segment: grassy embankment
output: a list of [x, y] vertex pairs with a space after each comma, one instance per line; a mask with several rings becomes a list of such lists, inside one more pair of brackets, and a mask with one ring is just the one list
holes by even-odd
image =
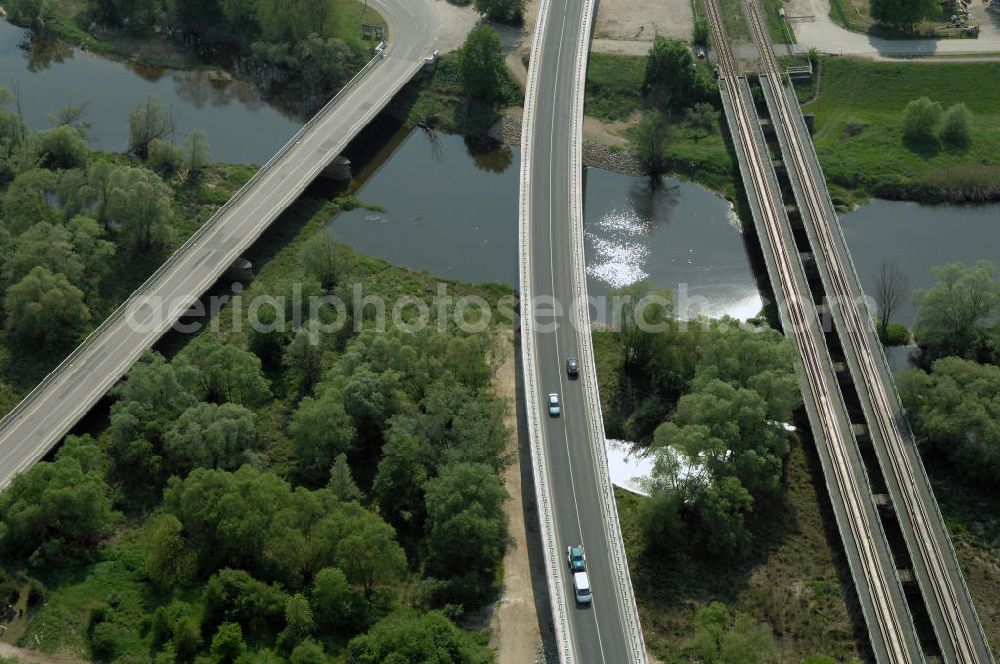
[[[717, 110], [710, 130], [699, 129], [686, 120], [683, 113], [675, 113], [669, 118], [670, 124], [667, 149], [671, 172], [720, 192], [730, 198], [735, 195], [734, 176], [734, 163], [723, 136], [719, 114]], [[643, 108], [642, 87], [646, 58], [640, 57], [595, 53], [591, 55], [587, 76], [585, 114], [606, 121], [635, 123], [640, 117], [638, 110]], [[698, 66], [709, 67], [704, 61], [699, 61]], [[625, 130], [626, 137], [631, 128]]]
[[[1000, 78], [1000, 63], [940, 63], [902, 64], [828, 58], [822, 61], [817, 98], [803, 108], [815, 114], [816, 126], [814, 141], [835, 201], [846, 207], [872, 196], [930, 202], [1000, 200], [1000, 87], [983, 84]], [[902, 113], [907, 103], [924, 95], [946, 107], [961, 101], [972, 111], [971, 138], [969, 146], [959, 149], [937, 142], [920, 145], [907, 144], [902, 135]]]
[[[767, 537], [759, 537], [746, 556], [737, 562], [715, 562], [679, 556], [667, 565], [644, 552], [637, 511], [646, 498], [625, 491], [617, 490], [618, 508], [646, 642], [652, 654], [666, 664], [692, 661], [696, 610], [710, 601], [722, 601], [732, 609], [747, 613], [772, 627], [781, 661], [800, 662], [806, 657], [824, 655], [840, 661], [856, 661], [861, 655], [864, 637], [856, 633], [848, 603], [856, 601], [844, 591], [847, 572], [817, 465], [807, 442], [795, 437], [786, 467], [786, 502], [775, 514], [761, 515], [768, 522]], [[619, 379], [621, 349], [609, 331], [594, 330], [594, 343], [602, 401], [608, 414]]]
[[[47, 22], [46, 28], [52, 36], [99, 54], [128, 60], [142, 66], [182, 69], [214, 68], [218, 66], [201, 58], [178, 38], [172, 38], [162, 34], [133, 35], [125, 31], [106, 28], [94, 21], [90, 11], [90, 3], [77, 0], [55, 0], [56, 20]], [[330, 15], [324, 27], [322, 37], [343, 39], [354, 47], [370, 48], [374, 43], [364, 38], [360, 27], [362, 22], [388, 27], [383, 17], [361, 0], [328, 0], [331, 6]]]

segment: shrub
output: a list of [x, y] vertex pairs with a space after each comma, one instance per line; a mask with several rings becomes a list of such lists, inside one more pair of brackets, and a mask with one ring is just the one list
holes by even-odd
[[908, 328], [904, 325], [890, 322], [882, 339], [883, 343], [888, 346], [894, 346], [907, 345], [910, 340], [910, 333]]
[[709, 23], [705, 19], [700, 18], [695, 19], [693, 31], [693, 43], [697, 45], [707, 46], [709, 41], [710, 31]]
[[959, 103], [950, 107], [944, 115], [940, 136], [942, 140], [956, 146], [968, 145], [970, 138], [970, 131], [971, 113], [964, 103]]
[[153, 170], [162, 176], [168, 176], [176, 172], [180, 169], [182, 161], [182, 157], [180, 148], [169, 141], [164, 139], [154, 139], [149, 143], [147, 165]]
[[941, 122], [943, 111], [940, 103], [931, 101], [928, 97], [922, 97], [908, 103], [903, 114], [903, 134], [906, 139], [919, 142], [926, 142], [932, 140]]

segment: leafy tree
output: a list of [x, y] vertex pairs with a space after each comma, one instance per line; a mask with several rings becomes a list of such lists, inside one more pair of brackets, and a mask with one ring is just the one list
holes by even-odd
[[4, 302], [6, 314], [5, 326], [24, 346], [47, 349], [62, 347], [76, 342], [90, 319], [90, 312], [84, 301], [83, 292], [71, 284], [64, 275], [54, 274], [45, 267], [36, 267], [7, 291]]
[[12, 241], [2, 267], [3, 283], [8, 285], [18, 282], [36, 267], [43, 267], [53, 273], [60, 273], [67, 278], [70, 283], [77, 285], [84, 281], [85, 264], [74, 250], [72, 235], [67, 228], [42, 221], [33, 225]]
[[643, 115], [642, 120], [635, 128], [630, 139], [633, 151], [645, 173], [654, 179], [666, 172], [669, 166], [669, 159], [667, 151], [668, 120], [665, 114], [657, 112], [648, 112]]
[[647, 57], [643, 86], [643, 91], [652, 104], [661, 108], [686, 105], [696, 88], [697, 71], [694, 59], [686, 43], [675, 39], [667, 39], [657, 34]]
[[339, 568], [324, 568], [317, 573], [314, 579], [310, 602], [319, 627], [324, 630], [342, 633], [353, 633], [364, 626], [366, 619], [366, 606], [363, 598], [352, 589], [346, 576]]
[[[507, 519], [502, 507], [508, 496], [502, 482], [493, 468], [480, 464], [459, 463], [441, 467], [438, 477], [427, 482], [425, 489], [427, 517], [427, 569], [430, 574], [443, 578], [462, 575], [478, 575], [484, 582], [489, 580], [496, 565], [500, 562], [508, 544]], [[463, 542], [461, 547], [454, 546], [454, 542]]]
[[126, 168], [107, 172], [109, 179], [106, 206], [104, 213], [105, 225], [118, 225], [125, 243], [132, 251], [141, 252], [166, 242], [170, 236], [170, 223], [172, 219], [171, 202], [172, 192], [156, 174], [141, 168]]
[[932, 101], [927, 97], [922, 97], [908, 103], [903, 112], [903, 138], [916, 142], [928, 142], [933, 140], [942, 119], [943, 111], [940, 103]]
[[194, 129], [186, 138], [183, 149], [183, 161], [187, 169], [189, 178], [195, 176], [201, 172], [209, 162], [210, 156], [209, 148], [206, 136], [204, 131], [199, 129]]
[[353, 584], [360, 586], [365, 597], [369, 598], [378, 586], [402, 577], [406, 569], [406, 555], [397, 543], [395, 530], [376, 515], [367, 511], [361, 511], [337, 544], [336, 551], [338, 565]]
[[86, 172], [86, 182], [79, 192], [81, 200], [77, 202], [78, 209], [83, 209], [91, 205], [94, 207], [94, 213], [98, 222], [104, 225], [105, 229], [109, 231], [118, 220], [109, 217], [112, 196], [122, 179], [122, 168], [107, 161], [100, 160], [91, 162], [88, 166]]
[[380, 511], [395, 528], [411, 536], [420, 532], [424, 523], [424, 505], [423, 488], [429, 475], [426, 459], [426, 451], [423, 441], [402, 426], [394, 424], [388, 431], [383, 449], [383, 457], [379, 462], [372, 489], [373, 494], [379, 506]]
[[707, 20], [703, 18], [696, 18], [694, 22], [693, 35], [692, 40], [694, 44], [704, 47], [708, 46], [710, 35], [710, 26]]
[[367, 634], [354, 638], [349, 644], [347, 652], [349, 662], [360, 664], [381, 664], [387, 662], [435, 662], [441, 664], [487, 664], [494, 661], [494, 654], [484, 646], [477, 644], [473, 636], [456, 627], [445, 615], [437, 611], [422, 613], [408, 611], [393, 614], [377, 623]]
[[292, 380], [297, 383], [299, 394], [305, 394], [309, 392], [322, 376], [322, 350], [318, 343], [314, 333], [310, 328], [304, 327], [298, 330], [283, 355], [283, 364], [289, 369]]
[[167, 177], [177, 172], [184, 161], [181, 148], [166, 139], [156, 138], [149, 142], [147, 165], [163, 177]]
[[766, 419], [782, 422], [789, 421], [793, 411], [801, 405], [801, 393], [798, 379], [794, 369], [795, 352], [790, 342], [778, 332], [770, 328], [756, 329], [750, 328], [734, 319], [725, 318], [711, 323], [699, 340], [697, 364], [694, 384], [696, 388], [713, 379], [719, 379], [733, 386], [751, 389], [763, 398], [766, 405]]
[[925, 348], [927, 362], [946, 356], [956, 356], [974, 359], [986, 351], [988, 340], [987, 324], [1000, 310], [1000, 283], [995, 265], [986, 261], [980, 261], [968, 267], [961, 263], [948, 264], [931, 269], [936, 282], [930, 289], [915, 293], [917, 312], [915, 336], [919, 344]]
[[284, 640], [296, 643], [300, 642], [313, 632], [315, 625], [312, 609], [307, 598], [301, 594], [295, 594], [287, 599], [285, 606], [285, 621], [286, 627], [283, 633]]
[[197, 559], [183, 534], [181, 522], [171, 514], [155, 517], [148, 526], [150, 534], [144, 569], [147, 577], [160, 589], [166, 590], [191, 582], [197, 570]]
[[474, 0], [474, 6], [477, 12], [489, 20], [494, 21], [520, 21], [523, 13], [525, 0]]
[[881, 23], [904, 30], [912, 30], [914, 26], [923, 20], [935, 15], [939, 11], [937, 3], [932, 0], [872, 0], [870, 4], [870, 11], [872, 18]]
[[970, 111], [964, 103], [959, 103], [950, 107], [944, 114], [940, 135], [942, 140], [956, 146], [963, 146], [968, 145], [971, 139], [970, 127], [972, 116]]
[[57, 6], [53, 0], [13, 0], [5, 3], [8, 17], [12, 23], [28, 27], [39, 32], [44, 32], [49, 24], [58, 19]]
[[57, 169], [80, 168], [87, 164], [88, 151], [86, 142], [78, 130], [68, 125], [62, 125], [42, 132], [38, 135], [43, 162], [46, 167]]
[[695, 620], [696, 624], [695, 633], [692, 639], [695, 653], [699, 661], [711, 664], [759, 664], [778, 661], [778, 653], [771, 629], [767, 624], [756, 622], [752, 616], [739, 612], [733, 617], [727, 607], [720, 602], [712, 602], [698, 610]]
[[935, 361], [929, 373], [916, 369], [905, 372], [900, 379], [900, 392], [918, 441], [927, 448], [942, 453], [964, 474], [984, 484], [995, 483], [1000, 477], [1000, 367], [985, 365], [954, 357], [948, 357]]
[[317, 398], [305, 397], [293, 414], [289, 429], [292, 439], [292, 451], [298, 462], [299, 470], [305, 480], [313, 486], [325, 484], [329, 478], [329, 472], [338, 454], [350, 451], [354, 446], [357, 434], [353, 422], [344, 410], [342, 399], [336, 390], [326, 389]]
[[325, 654], [321, 645], [312, 639], [307, 639], [293, 649], [290, 658], [291, 664], [324, 664], [328, 659]]
[[10, 486], [0, 493], [0, 555], [8, 559], [25, 560], [37, 565], [55, 563], [84, 556], [102, 539], [119, 516], [112, 508], [110, 490], [105, 478], [105, 458], [92, 438], [69, 436], [53, 462], [41, 462], [15, 477]]
[[491, 102], [499, 97], [504, 79], [505, 67], [502, 44], [498, 34], [491, 26], [482, 25], [473, 29], [469, 34], [460, 52], [460, 67], [465, 90], [468, 96], [487, 103]]
[[287, 597], [278, 585], [269, 585], [255, 579], [243, 570], [223, 569], [208, 580], [204, 596], [206, 625], [210, 630], [228, 623], [237, 624], [250, 633], [256, 635], [265, 634], [274, 631], [274, 627], [283, 621]]
[[129, 151], [144, 160], [148, 157], [150, 144], [153, 140], [166, 138], [174, 132], [174, 121], [171, 113], [165, 110], [153, 96], [149, 95], [145, 100], [134, 106], [129, 115], [129, 126], [130, 130]]
[[188, 386], [201, 400], [230, 402], [246, 406], [260, 405], [272, 397], [268, 381], [263, 375], [261, 361], [257, 356], [230, 343], [224, 343], [212, 334], [206, 333], [189, 342], [173, 361], [183, 367], [194, 369], [184, 374], [194, 381]]
[[257, 324], [252, 324], [247, 331], [247, 337], [248, 349], [260, 358], [264, 366], [274, 367], [280, 365], [287, 341], [287, 332], [277, 327], [279, 322], [278, 311], [273, 304], [268, 303], [263, 305], [257, 310], [256, 319]]
[[5, 227], [13, 236], [22, 233], [36, 223], [46, 221], [54, 224], [59, 221], [59, 213], [49, 202], [48, 195], [57, 189], [57, 178], [55, 173], [44, 169], [33, 168], [18, 174], [4, 192], [0, 206]]
[[242, 629], [238, 623], [222, 623], [211, 640], [211, 653], [220, 664], [234, 664], [246, 650]]
[[322, 232], [314, 235], [305, 242], [300, 251], [300, 256], [306, 272], [320, 282], [324, 289], [328, 291], [336, 284], [337, 277], [336, 243], [330, 232]]
[[257, 453], [253, 451], [256, 443], [256, 430], [253, 413], [242, 406], [230, 403], [220, 405], [200, 403], [185, 411], [164, 437], [164, 453], [167, 471], [172, 474], [183, 475], [198, 467], [219, 468], [234, 470], [245, 463], [251, 463], [257, 460]]
[[364, 496], [353, 479], [350, 468], [347, 463], [346, 455], [342, 453], [337, 455], [330, 472], [330, 478], [327, 488], [340, 500], [344, 502], [363, 500]]
[[182, 616], [174, 626], [171, 642], [178, 661], [183, 662], [189, 662], [193, 661], [197, 652], [202, 648], [203, 640], [200, 625], [194, 615]]

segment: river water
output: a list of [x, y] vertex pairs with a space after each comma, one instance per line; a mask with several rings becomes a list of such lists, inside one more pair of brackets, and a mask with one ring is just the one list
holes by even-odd
[[206, 133], [214, 161], [263, 164], [297, 131], [301, 123], [264, 102], [254, 87], [243, 82], [214, 80], [205, 72], [189, 72], [137, 67], [64, 46], [32, 44], [27, 40], [27, 31], [0, 19], [0, 84], [15, 92], [26, 121], [33, 130], [48, 128], [50, 114], [71, 102], [88, 104], [85, 119], [91, 126], [91, 147], [104, 151], [125, 151], [128, 143], [128, 112], [148, 95], [154, 95], [164, 108], [171, 109], [175, 124], [175, 140], [179, 142], [193, 129], [203, 129]]
[[[434, 274], [467, 281], [517, 284], [517, 218], [519, 149], [506, 147], [485, 152], [472, 148], [459, 136], [376, 130], [361, 138], [380, 145], [380, 150], [354, 146], [363, 164], [353, 185], [359, 198], [384, 207], [385, 213], [358, 209], [339, 214], [332, 224], [337, 238], [367, 253]], [[643, 278], [654, 287], [672, 290], [682, 316], [728, 314], [744, 318], [755, 315], [762, 305], [738, 222], [729, 203], [704, 187], [667, 177], [654, 189], [646, 180], [588, 168], [585, 179], [585, 229], [589, 294], [598, 296]], [[174, 113], [178, 141], [195, 127], [206, 131], [216, 161], [263, 163], [298, 129], [300, 123], [263, 101], [253, 87], [243, 83], [213, 81], [206, 73], [141, 69], [66, 47], [32, 48], [25, 31], [0, 20], [0, 84], [15, 91], [28, 124], [35, 129], [47, 128], [49, 114], [70, 102], [86, 102], [92, 148], [119, 152], [127, 147], [127, 111], [150, 93]], [[860, 276], [867, 287], [883, 260], [897, 260], [915, 290], [932, 285], [931, 267], [948, 262], [987, 259], [1000, 263], [1000, 206], [929, 206], [876, 200], [842, 217], [843, 228]], [[909, 297], [894, 318], [906, 324], [913, 323], [914, 311]]]

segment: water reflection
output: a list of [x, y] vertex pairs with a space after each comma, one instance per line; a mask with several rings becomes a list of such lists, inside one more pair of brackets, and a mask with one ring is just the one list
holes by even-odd
[[296, 132], [302, 123], [264, 102], [253, 86], [203, 71], [187, 72], [137, 66], [100, 57], [51, 40], [32, 39], [28, 31], [0, 20], [0, 84], [16, 92], [24, 117], [33, 130], [49, 128], [49, 116], [70, 102], [87, 104], [87, 113], [83, 120], [91, 125], [91, 148], [107, 151], [124, 151], [128, 143], [128, 114], [130, 109], [148, 95], [154, 95], [174, 116], [176, 130], [174, 138], [180, 142], [193, 129], [200, 128], [206, 132], [214, 159], [236, 163], [264, 163]]
[[654, 287], [668, 289], [674, 293], [677, 313], [684, 317], [729, 315], [743, 319], [758, 315], [762, 305], [748, 260], [738, 221], [731, 205], [707, 189], [681, 180], [665, 178], [651, 186], [648, 179], [623, 176], [596, 169], [588, 169], [586, 176], [585, 207], [585, 231], [588, 271], [588, 292], [598, 296], [645, 279]]

